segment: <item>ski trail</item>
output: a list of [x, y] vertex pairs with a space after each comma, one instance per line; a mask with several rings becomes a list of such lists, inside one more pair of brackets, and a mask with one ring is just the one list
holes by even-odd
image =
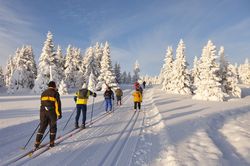
[[[77, 159], [78, 156], [82, 158], [80, 154], [82, 150], [83, 150], [89, 146], [91, 146], [95, 139], [90, 139], [94, 137], [98, 138], [98, 135], [100, 135], [112, 129], [112, 125], [110, 128], [105, 128], [100, 125], [102, 123], [113, 117], [115, 117], [107, 115], [106, 118], [101, 121], [100, 121], [93, 126], [92, 128], [84, 130], [81, 132], [75, 135], [69, 139], [65, 141], [60, 145], [59, 145], [47, 152], [38, 157], [36, 160], [40, 160], [40, 158], [47, 157], [52, 157], [52, 154], [56, 154], [55, 155], [68, 148], [69, 149], [75, 149], [70, 152], [72, 157], [71, 156], [72, 162], [75, 157]], [[71, 160], [67, 159], [69, 160], [61, 161], [61, 163], [71, 163]], [[125, 96], [123, 100], [125, 104], [128, 98], [129, 100], [129, 96]], [[82, 135], [88, 135], [88, 137], [83, 140], [81, 140]], [[74, 144], [74, 142], [76, 143], [75, 145], [71, 145], [67, 146], [67, 143], [72, 144]], [[32, 166], [32, 161], [31, 161], [27, 164], [31, 164]], [[54, 166], [57, 163], [53, 163]]]

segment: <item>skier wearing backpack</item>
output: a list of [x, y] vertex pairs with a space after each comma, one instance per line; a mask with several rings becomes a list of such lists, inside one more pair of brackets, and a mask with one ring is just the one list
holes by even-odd
[[117, 101], [117, 105], [119, 105], [119, 102], [121, 106], [121, 100], [123, 95], [123, 91], [118, 87], [115, 91]]
[[136, 91], [134, 91], [132, 95], [134, 98], [133, 97], [134, 103], [134, 111], [137, 111], [137, 106], [140, 112], [141, 107], [142, 97], [142, 95], [139, 89], [136, 89]]
[[36, 136], [35, 148], [38, 148], [41, 142], [41, 140], [43, 137], [43, 135], [48, 125], [50, 126], [50, 147], [54, 147], [54, 142], [56, 137], [57, 127], [57, 120], [62, 118], [61, 107], [60, 95], [57, 91], [56, 87], [56, 83], [54, 81], [50, 81], [48, 85], [48, 89], [42, 92], [41, 97], [40, 116], [40, 127]]
[[75, 95], [74, 99], [76, 103], [76, 107], [77, 111], [75, 119], [75, 128], [79, 128], [79, 127], [78, 123], [81, 112], [82, 112], [82, 126], [81, 126], [84, 130], [85, 126], [86, 119], [87, 107], [87, 102], [90, 95], [93, 95], [91, 96], [96, 97], [96, 93], [93, 92], [87, 89], [87, 85], [84, 83], [82, 87], [82, 89], [81, 89], [76, 92], [76, 97]]
[[106, 91], [104, 92], [105, 104], [105, 110], [106, 112], [110, 111], [111, 113], [112, 110], [112, 106], [113, 108], [112, 104], [112, 100], [114, 100], [114, 94], [112, 90], [111, 91], [111, 87], [107, 87]]

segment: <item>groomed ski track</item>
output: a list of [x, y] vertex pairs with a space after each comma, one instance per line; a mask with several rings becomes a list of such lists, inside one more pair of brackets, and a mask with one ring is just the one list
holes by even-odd
[[[44, 165], [45, 162], [47, 166], [48, 165], [109, 165], [130, 165], [132, 161], [133, 154], [134, 154], [139, 137], [142, 131], [144, 120], [146, 115], [144, 111], [145, 111], [146, 107], [142, 106], [143, 111], [139, 112], [140, 111], [134, 112], [131, 91], [129, 91], [126, 95], [123, 100], [124, 101], [123, 105], [119, 107], [115, 107], [114, 113], [109, 114], [97, 121], [90, 127], [68, 137], [59, 144], [53, 148], [48, 150], [45, 150], [38, 154], [34, 153], [31, 157], [26, 157], [12, 164], [13, 165]], [[144, 98], [147, 96], [146, 92]]]

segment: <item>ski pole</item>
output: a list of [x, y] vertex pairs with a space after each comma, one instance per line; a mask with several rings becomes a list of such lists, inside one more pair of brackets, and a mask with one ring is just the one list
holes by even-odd
[[76, 106], [73, 112], [72, 112], [68, 120], [63, 129], [63, 131], [66, 127], [71, 118], [76, 110]]
[[25, 149], [28, 144], [35, 133], [40, 125], [40, 122], [34, 131], [29, 139], [25, 145], [22, 149]]
[[91, 114], [91, 118], [90, 125], [92, 124], [93, 110], [94, 106], [95, 97], [93, 97], [92, 106]]

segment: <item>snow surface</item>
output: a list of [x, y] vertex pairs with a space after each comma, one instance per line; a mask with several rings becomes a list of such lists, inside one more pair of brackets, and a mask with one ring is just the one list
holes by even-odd
[[[242, 99], [229, 100], [228, 102], [214, 102], [191, 100], [192, 96], [186, 95], [173, 95], [167, 94], [158, 86], [144, 90], [144, 97], [142, 105], [142, 111], [134, 113], [133, 109], [132, 92], [132, 86], [127, 86], [124, 90], [123, 104], [121, 107], [115, 106], [115, 112], [98, 120], [90, 127], [68, 138], [57, 146], [34, 158], [29, 158], [23, 162], [12, 163], [11, 165], [102, 165], [171, 165], [175, 166], [220, 165], [250, 165], [250, 127], [249, 123], [250, 115], [250, 87], [241, 87], [244, 95]], [[26, 150], [21, 150], [39, 122], [39, 96], [8, 96], [0, 95], [0, 166], [5, 164], [16, 156], [25, 152], [32, 148], [34, 141], [34, 137]], [[64, 126], [75, 106], [73, 99], [73, 95], [65, 95], [61, 97], [62, 101], [63, 118], [58, 121], [58, 136], [62, 135], [73, 128], [74, 124], [74, 115], [65, 131], [61, 131]], [[102, 92], [98, 92], [98, 96], [95, 100], [94, 113], [94, 119], [100, 116], [104, 111]], [[90, 119], [92, 99], [90, 97], [88, 109], [88, 120]], [[48, 143], [48, 137], [43, 141]]]

